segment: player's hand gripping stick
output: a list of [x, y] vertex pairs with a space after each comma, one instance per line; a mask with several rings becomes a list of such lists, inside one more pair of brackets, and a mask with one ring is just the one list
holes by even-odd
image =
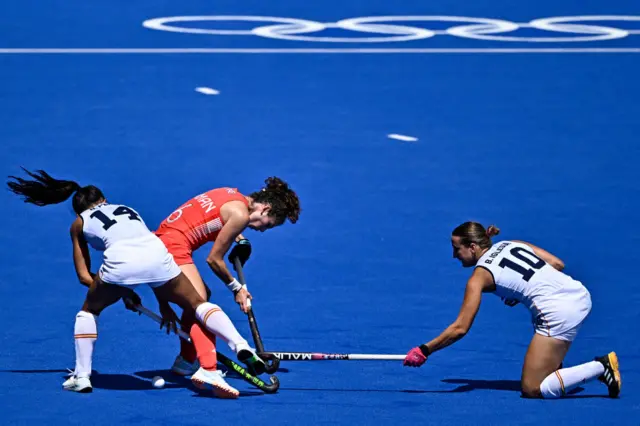
[[[250, 300], [247, 300], [249, 309], [247, 313], [249, 321], [250, 328], [258, 355], [265, 361], [266, 367], [266, 371], [269, 375], [275, 373], [279, 367], [280, 360], [275, 355], [265, 352], [263, 343], [259, 331], [257, 323]], [[233, 258], [234, 267], [237, 273], [239, 282], [244, 286], [246, 285], [242, 264], [238, 257]]]

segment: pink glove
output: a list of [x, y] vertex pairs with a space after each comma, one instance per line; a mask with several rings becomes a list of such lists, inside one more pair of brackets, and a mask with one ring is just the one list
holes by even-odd
[[403, 365], [413, 367], [420, 367], [426, 362], [427, 358], [423, 353], [420, 347], [415, 347], [408, 352], [404, 360]]

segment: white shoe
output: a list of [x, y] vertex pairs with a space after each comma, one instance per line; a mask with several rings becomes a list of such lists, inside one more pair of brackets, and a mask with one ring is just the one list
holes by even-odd
[[178, 355], [175, 360], [171, 368], [172, 372], [178, 375], [185, 376], [189, 376], [194, 374], [200, 367], [198, 360], [194, 361], [194, 363], [190, 363], [184, 359], [181, 355]]
[[67, 379], [63, 384], [63, 389], [65, 390], [72, 391], [80, 393], [92, 393], [92, 386], [89, 377], [77, 377], [73, 375]]
[[207, 390], [212, 390], [215, 397], [226, 399], [237, 399], [239, 396], [239, 391], [227, 384], [224, 378], [224, 373], [216, 370], [215, 371], [199, 368], [195, 374], [190, 378], [193, 384], [200, 389]]

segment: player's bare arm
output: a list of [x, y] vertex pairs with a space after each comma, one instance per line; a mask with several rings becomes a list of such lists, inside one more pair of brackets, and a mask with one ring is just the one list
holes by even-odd
[[229, 284], [235, 279], [227, 267], [224, 258], [225, 255], [238, 235], [245, 229], [249, 221], [249, 215], [246, 206], [237, 200], [226, 204], [221, 207], [221, 214], [224, 224], [207, 258], [207, 262], [213, 271], [225, 284]]
[[454, 322], [449, 326], [437, 337], [426, 344], [430, 353], [440, 350], [454, 343], [464, 337], [470, 329], [480, 306], [482, 294], [483, 292], [490, 291], [493, 285], [493, 278], [490, 272], [482, 268], [476, 268], [469, 280], [466, 287], [463, 303], [458, 316]]
[[82, 226], [82, 220], [79, 216], [71, 225], [70, 232], [73, 248], [73, 259], [76, 272], [79, 282], [86, 287], [90, 287], [93, 281], [93, 275], [90, 271], [91, 264], [90, 255], [87, 243], [83, 237]]
[[232, 288], [235, 296], [235, 301], [239, 304], [242, 311], [246, 313], [248, 309], [247, 299], [251, 299], [251, 295], [245, 287], [239, 287], [240, 285], [228, 269], [224, 260], [225, 255], [238, 235], [244, 230], [249, 222], [249, 215], [246, 206], [242, 203], [238, 201], [232, 201], [221, 206], [221, 217], [225, 223], [220, 232], [207, 258], [207, 262], [214, 274], [224, 282], [227, 287], [237, 285], [239, 288]]

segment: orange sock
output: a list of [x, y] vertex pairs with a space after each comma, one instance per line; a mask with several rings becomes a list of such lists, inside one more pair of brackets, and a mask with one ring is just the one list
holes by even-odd
[[217, 370], [217, 357], [215, 347], [216, 337], [207, 330], [204, 330], [198, 323], [194, 323], [190, 331], [190, 336], [198, 358], [201, 367], [207, 370]]

